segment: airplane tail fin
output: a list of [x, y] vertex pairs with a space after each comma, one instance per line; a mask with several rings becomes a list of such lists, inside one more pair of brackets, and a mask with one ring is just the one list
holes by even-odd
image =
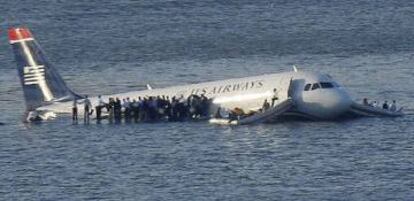
[[23, 90], [27, 111], [31, 111], [37, 108], [57, 101], [72, 100], [79, 97], [81, 97], [69, 89], [62, 78], [53, 66], [49, 63], [39, 45], [33, 37], [29, 29], [20, 27], [21, 28], [11, 28], [8, 30], [9, 40], [14, 52], [18, 73]]

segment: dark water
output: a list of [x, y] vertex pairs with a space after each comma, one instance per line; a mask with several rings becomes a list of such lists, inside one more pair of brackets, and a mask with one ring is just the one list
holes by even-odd
[[269, 125], [222, 127], [199, 123], [142, 124], [122, 125], [72, 125], [66, 117], [40, 125], [25, 125], [19, 122], [24, 109], [21, 90], [6, 33], [8, 26], [23, 25], [30, 27], [69, 85], [77, 92], [93, 95], [141, 89], [149, 82], [156, 87], [286, 71], [295, 63], [300, 69], [326, 72], [347, 87], [355, 99], [366, 97], [380, 100], [395, 99], [409, 110], [413, 108], [414, 18], [414, 2], [405, 0], [395, 1], [257, 1], [171, 1], [163, 0], [73, 1], [47, 0], [31, 1], [27, 0], [3, 1], [0, 7], [0, 121], [6, 125], [0, 125], [0, 200], [412, 200], [414, 196], [414, 117], [410, 115], [400, 118], [369, 118], [338, 122], [291, 122]]

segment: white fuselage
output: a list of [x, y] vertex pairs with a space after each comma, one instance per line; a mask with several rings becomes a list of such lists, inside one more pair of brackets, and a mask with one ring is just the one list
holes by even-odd
[[[291, 82], [292, 98], [295, 104], [295, 112], [312, 117], [324, 119], [330, 119], [334, 118], [348, 110], [352, 102], [345, 89], [334, 82], [329, 75], [327, 75], [311, 72], [293, 72], [289, 72], [226, 80], [179, 86], [148, 90], [139, 91], [109, 95], [103, 95], [102, 98], [105, 102], [111, 97], [119, 97], [121, 100], [126, 98], [135, 99], [152, 96], [168, 96], [171, 100], [172, 96], [178, 98], [182, 97], [186, 98], [192, 94], [202, 95], [203, 94], [209, 98], [212, 98], [214, 103], [211, 111], [218, 107], [230, 110], [236, 107], [240, 108], [247, 112], [250, 111], [256, 111], [261, 108], [265, 100], [271, 102], [273, 97], [277, 96], [278, 100], [275, 101], [275, 105], [288, 98], [288, 91]], [[70, 100], [69, 102], [55, 102], [49, 105], [38, 108], [38, 110], [59, 113], [70, 113], [73, 104]], [[98, 97], [91, 97], [90, 100], [94, 108], [98, 103]], [[82, 112], [83, 107], [79, 105], [79, 112]], [[306, 85], [310, 85], [309, 90], [305, 90]]]

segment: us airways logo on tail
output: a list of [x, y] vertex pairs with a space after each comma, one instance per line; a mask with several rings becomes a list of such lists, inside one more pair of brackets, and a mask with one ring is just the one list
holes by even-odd
[[36, 65], [32, 66], [27, 66], [23, 68], [24, 78], [24, 85], [40, 85], [40, 83], [45, 82], [45, 72], [44, 65]]

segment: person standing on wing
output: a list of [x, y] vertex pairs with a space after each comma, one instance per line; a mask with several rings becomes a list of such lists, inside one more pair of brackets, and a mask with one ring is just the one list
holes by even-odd
[[275, 101], [279, 99], [278, 96], [278, 92], [276, 88], [274, 88], [273, 93], [271, 106], [273, 107], [275, 102]]
[[115, 98], [114, 107], [114, 113], [115, 123], [119, 123], [121, 122], [122, 114], [121, 115], [122, 105], [121, 100], [117, 97]]
[[98, 100], [96, 108], [95, 106], [96, 112], [96, 119], [99, 123], [101, 119], [102, 107], [103, 109], [106, 105], [106, 104], [103, 100], [100, 94], [98, 97]]
[[269, 109], [270, 107], [270, 105], [268, 101], [267, 100], [266, 98], [262, 106], [262, 112], [263, 112]]
[[73, 101], [72, 112], [72, 119], [74, 124], [78, 122], [78, 113], [77, 102], [76, 97]]
[[369, 106], [369, 103], [367, 98], [364, 98], [363, 101], [363, 105], [368, 106]]
[[397, 111], [397, 107], [396, 102], [397, 101], [393, 100], [389, 108], [392, 112], [396, 112]]
[[385, 102], [384, 102], [382, 107], [383, 109], [388, 110], [389, 108], [388, 102], [386, 99]]
[[90, 121], [89, 117], [90, 113], [90, 109], [92, 106], [90, 101], [88, 97], [88, 95], [85, 96], [84, 105], [84, 122], [85, 124], [89, 124], [89, 119]]

